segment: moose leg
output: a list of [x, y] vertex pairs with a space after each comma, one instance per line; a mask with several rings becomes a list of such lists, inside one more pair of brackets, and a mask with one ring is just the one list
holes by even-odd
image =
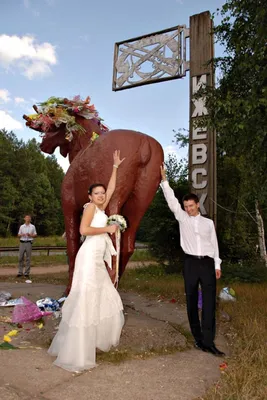
[[152, 201], [159, 186], [160, 180], [160, 176], [159, 167], [163, 160], [163, 155], [159, 151], [144, 169], [140, 169], [140, 173], [136, 182], [134, 191], [123, 207], [121, 213], [128, 219], [128, 227], [123, 234], [122, 239], [120, 266], [120, 277], [121, 277], [132, 254], [133, 254], [135, 247], [135, 239], [137, 230], [144, 215], [149, 206]]
[[121, 253], [120, 262], [120, 266], [119, 277], [121, 277], [125, 269], [127, 264], [135, 249], [135, 239], [137, 230], [143, 216], [147, 208], [147, 204], [140, 204], [138, 200], [138, 195], [137, 197], [134, 193], [127, 201], [122, 210], [122, 214], [127, 220], [128, 226], [126, 230], [122, 235]]
[[75, 264], [75, 259], [80, 246], [80, 236], [79, 232], [80, 218], [80, 214], [76, 210], [71, 212], [68, 208], [68, 212], [65, 215], [65, 224], [67, 243], [67, 252], [69, 263], [69, 279], [68, 284], [65, 291], [65, 295], [69, 294], [71, 288], [74, 270]]
[[140, 202], [137, 194], [128, 199], [126, 203], [123, 207], [122, 214], [127, 220], [128, 224], [128, 228], [126, 230], [122, 235], [121, 255], [120, 262], [120, 269], [119, 276], [121, 277], [125, 269], [127, 264], [135, 249], [135, 239], [137, 230], [140, 224], [141, 220], [151, 201], [145, 200], [147, 201]]

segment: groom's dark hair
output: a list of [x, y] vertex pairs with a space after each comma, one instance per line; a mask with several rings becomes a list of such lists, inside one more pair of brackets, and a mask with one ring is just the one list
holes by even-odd
[[184, 201], [193, 200], [196, 204], [199, 203], [199, 199], [197, 195], [193, 193], [189, 193], [189, 194], [184, 195], [182, 199], [183, 203]]
[[106, 193], [106, 188], [104, 184], [98, 183], [94, 183], [96, 184], [92, 184], [89, 188], [88, 190], [88, 194], [89, 194], [91, 195], [94, 188], [99, 187], [105, 188], [104, 189]]

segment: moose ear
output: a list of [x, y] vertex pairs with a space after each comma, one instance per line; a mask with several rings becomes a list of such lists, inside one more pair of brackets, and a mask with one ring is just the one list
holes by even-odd
[[68, 154], [70, 150], [69, 146], [70, 144], [70, 142], [66, 141], [65, 142], [65, 143], [60, 145], [60, 154], [64, 157], [66, 157]]

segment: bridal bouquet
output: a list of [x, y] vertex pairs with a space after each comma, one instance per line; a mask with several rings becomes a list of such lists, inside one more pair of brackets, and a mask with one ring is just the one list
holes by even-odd
[[107, 225], [114, 225], [112, 224], [118, 225], [121, 232], [124, 232], [127, 227], [127, 225], [126, 221], [124, 217], [120, 215], [114, 214], [109, 217], [107, 221]]
[[119, 226], [119, 228], [115, 234], [116, 242], [116, 249], [117, 253], [116, 260], [116, 271], [115, 280], [114, 284], [116, 288], [118, 287], [119, 275], [119, 262], [120, 250], [120, 246], [121, 232], [124, 232], [127, 227], [127, 225], [126, 221], [124, 217], [120, 215], [114, 214], [109, 217], [107, 221], [107, 225], [114, 225], [114, 224]]

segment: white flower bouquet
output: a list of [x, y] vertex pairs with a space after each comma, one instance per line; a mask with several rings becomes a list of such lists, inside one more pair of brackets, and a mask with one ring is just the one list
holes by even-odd
[[114, 224], [119, 226], [120, 231], [123, 232], [125, 231], [127, 227], [127, 223], [124, 217], [120, 215], [114, 214], [109, 217], [107, 221], [107, 225], [114, 225]]

